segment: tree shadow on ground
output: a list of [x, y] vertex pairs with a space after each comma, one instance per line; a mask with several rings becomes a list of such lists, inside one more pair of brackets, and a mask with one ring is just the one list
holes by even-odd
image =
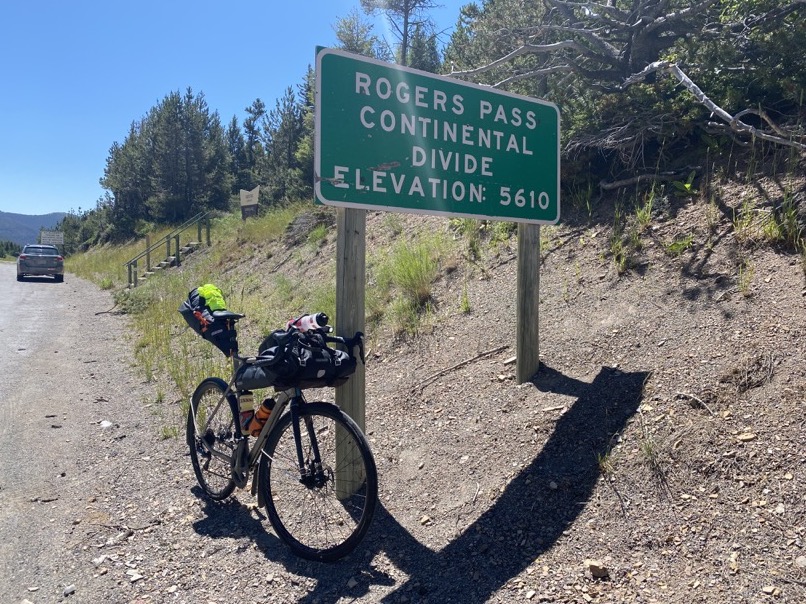
[[369, 593], [372, 585], [394, 585], [394, 579], [375, 567], [371, 561], [381, 553], [410, 578], [383, 598], [382, 602], [482, 603], [554, 545], [580, 514], [590, 498], [599, 477], [598, 459], [607, 454], [616, 435], [620, 433], [639, 406], [648, 372], [626, 372], [604, 366], [591, 384], [569, 377], [543, 364], [532, 382], [538, 390], [575, 397], [576, 401], [559, 419], [553, 432], [541, 450], [536, 450], [534, 460], [512, 480], [493, 505], [446, 547], [436, 553], [422, 544], [383, 507], [379, 506], [369, 535], [354, 553], [341, 561], [329, 564], [308, 562], [296, 558], [268, 529], [267, 523], [257, 518], [244, 506], [236, 502], [210, 505], [205, 519], [194, 524], [197, 532], [213, 537], [249, 536], [268, 558], [283, 565], [291, 571], [317, 579], [317, 586], [298, 601], [303, 604], [336, 602], [344, 597], [359, 598]]

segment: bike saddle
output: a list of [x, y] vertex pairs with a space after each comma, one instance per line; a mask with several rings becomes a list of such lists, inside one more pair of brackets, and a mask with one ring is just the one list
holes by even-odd
[[237, 313], [227, 310], [217, 310], [212, 312], [213, 317], [216, 319], [233, 320], [237, 321], [242, 318], [246, 315]]

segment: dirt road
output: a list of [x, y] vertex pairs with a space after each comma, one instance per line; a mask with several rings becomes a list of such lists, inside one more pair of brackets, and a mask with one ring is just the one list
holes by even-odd
[[45, 278], [16, 282], [14, 264], [0, 263], [0, 280], [4, 285], [4, 309], [0, 316], [0, 365], [3, 377], [0, 385], [0, 602], [53, 602], [70, 595], [76, 601], [102, 601], [88, 589], [99, 569], [85, 562], [88, 544], [82, 542], [89, 527], [95, 531], [115, 522], [103, 501], [115, 496], [110, 491], [121, 465], [134, 460], [115, 459], [119, 453], [113, 442], [142, 438], [145, 393], [129, 370], [126, 356], [130, 348], [123, 343], [123, 318], [99, 312], [113, 307], [111, 296], [93, 285], [68, 275], [64, 284]]

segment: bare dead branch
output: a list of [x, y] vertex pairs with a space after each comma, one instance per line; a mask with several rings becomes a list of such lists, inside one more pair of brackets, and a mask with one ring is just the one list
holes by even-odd
[[736, 116], [730, 114], [711, 100], [680, 68], [677, 64], [664, 61], [656, 61], [646, 66], [642, 71], [627, 78], [622, 86], [622, 90], [633, 84], [644, 80], [647, 75], [656, 72], [672, 74], [698, 101], [728, 124], [732, 130], [738, 133], [748, 134], [756, 138], [799, 149], [806, 152], [806, 145], [792, 138], [793, 134], [778, 135], [781, 129], [773, 125], [768, 116], [763, 117], [777, 135], [772, 135], [742, 121], [738, 116], [750, 113], [758, 113], [752, 110], [746, 110]]
[[600, 54], [589, 51], [587, 56], [592, 56], [600, 59], [607, 58], [609, 62], [614, 62], [618, 60], [620, 53], [618, 49], [599, 36], [595, 30], [562, 26], [544, 25], [540, 29], [544, 31], [553, 31], [580, 36], [588, 41], [600, 49], [604, 53], [604, 57]]
[[579, 10], [587, 10], [594, 17], [601, 15], [607, 15], [615, 22], [625, 24], [628, 18], [628, 14], [611, 5], [606, 5], [594, 2], [570, 2], [562, 0], [547, 0], [547, 3], [556, 7], [562, 7], [572, 11]]
[[530, 71], [519, 74], [514, 74], [494, 84], [493, 87], [498, 88], [508, 83], [524, 79], [543, 77], [554, 73], [565, 72], [571, 72], [575, 70], [572, 65], [558, 65], [551, 67]]
[[734, 115], [734, 119], [738, 120], [745, 115], [751, 114], [756, 115], [763, 119], [775, 133], [782, 137], [788, 137], [793, 136], [799, 139], [803, 139], [806, 137], [800, 136], [796, 136], [783, 130], [773, 122], [769, 116], [761, 109], [746, 109]]
[[693, 395], [693, 394], [681, 392], [677, 392], [676, 395], [681, 398], [687, 398], [693, 400], [698, 403], [698, 404], [709, 412], [711, 416], [715, 416], [714, 412], [710, 408], [703, 400], [698, 397]]
[[704, 0], [700, 3], [681, 10], [675, 13], [671, 13], [667, 15], [660, 17], [651, 22], [646, 28], [646, 33], [651, 32], [663, 26], [667, 26], [672, 23], [682, 20], [700, 12], [715, 3], [718, 0]]
[[750, 28], [756, 27], [767, 22], [777, 21], [787, 16], [800, 8], [800, 5], [806, 5], [806, 0], [793, 0], [789, 5], [775, 9], [761, 15], [748, 19], [745, 23], [745, 27]]
[[480, 359], [484, 358], [502, 351], [508, 348], [508, 345], [503, 345], [480, 353], [476, 355], [437, 372], [428, 377], [415, 387], [421, 392], [428, 385], [440, 377], [454, 370]]
[[626, 179], [610, 182], [602, 181], [598, 184], [601, 190], [606, 191], [618, 189], [639, 184], [645, 182], [656, 182], [661, 181], [666, 182], [683, 179], [690, 170], [686, 170], [688, 171], [669, 174], [647, 173]]
[[539, 53], [549, 53], [566, 48], [570, 48], [583, 53], [590, 51], [577, 42], [572, 40], [567, 40], [561, 42], [544, 45], [535, 45], [527, 44], [516, 49], [504, 56], [486, 65], [474, 69], [457, 71], [451, 71], [449, 76], [469, 76], [484, 73], [509, 62], [518, 57], [525, 55]]

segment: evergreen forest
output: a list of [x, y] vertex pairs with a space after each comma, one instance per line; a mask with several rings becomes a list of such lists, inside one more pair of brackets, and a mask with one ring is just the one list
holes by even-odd
[[[586, 191], [584, 204], [609, 191], [666, 182], [689, 188], [695, 180], [724, 169], [723, 158], [773, 157], [783, 171], [795, 171], [806, 152], [806, 0], [603, 0], [596, 2], [561, 0], [482, 0], [463, 5], [449, 38], [437, 30], [429, 15], [438, 0], [361, 0], [358, 7], [334, 24], [338, 47], [366, 56], [554, 102], [561, 109], [562, 198], [574, 200]], [[224, 119], [206, 103], [204, 91], [170, 90], [160, 102], [132, 122], [123, 140], [111, 143], [101, 183], [106, 192], [91, 210], [67, 215], [61, 224], [68, 254], [100, 243], [126, 240], [157, 225], [178, 224], [202, 211], [229, 211], [237, 205], [239, 190], [260, 187], [259, 205], [263, 209], [313, 196], [314, 76], [311, 68], [272, 102], [244, 99], [246, 119]], [[387, 19], [396, 38], [384, 40], [373, 31], [371, 16]]]

